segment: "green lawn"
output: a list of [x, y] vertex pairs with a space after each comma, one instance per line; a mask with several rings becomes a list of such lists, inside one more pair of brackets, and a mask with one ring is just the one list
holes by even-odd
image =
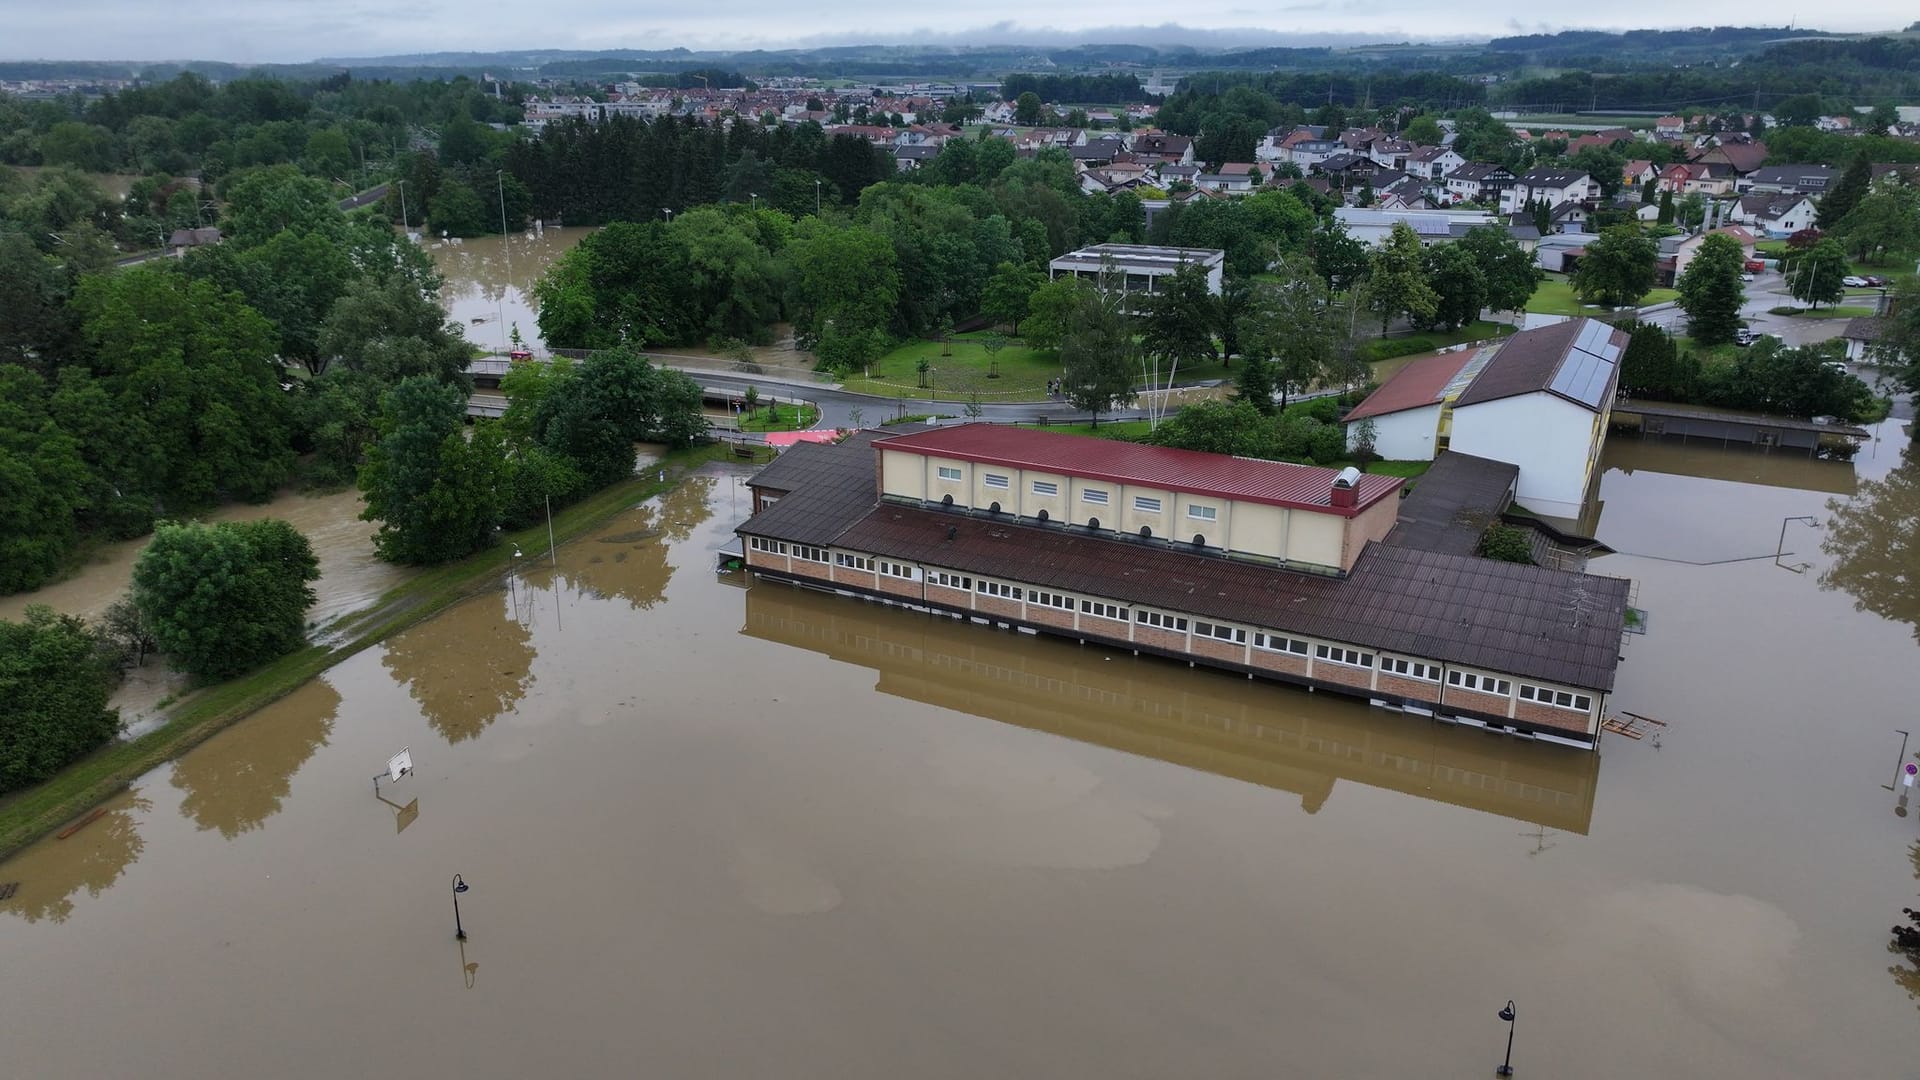
[[1796, 309], [1787, 314], [1788, 317], [1804, 319], [1847, 319], [1873, 315], [1873, 309], [1865, 306], [1833, 306], [1816, 309]]
[[1449, 331], [1424, 331], [1371, 340], [1363, 346], [1365, 358], [1371, 362], [1433, 351], [1446, 346], [1495, 338], [1514, 332], [1512, 325], [1479, 320], [1458, 329]]
[[[1604, 314], [1610, 310], [1604, 307], [1584, 305], [1574, 294], [1570, 282], [1562, 275], [1549, 275], [1536, 290], [1525, 310], [1532, 313], [1575, 316]], [[1657, 287], [1641, 297], [1634, 306], [1639, 307], [1668, 302], [1678, 298], [1677, 290]]]
[[[943, 355], [943, 345], [936, 341], [913, 341], [880, 357], [867, 371], [841, 381], [845, 391], [898, 399], [964, 401], [976, 396], [984, 403], [1047, 401], [1046, 382], [1063, 374], [1055, 354], [1031, 348], [1017, 337], [998, 353], [997, 378], [993, 377], [993, 359], [984, 346], [985, 332], [955, 335], [950, 343], [950, 355]], [[1173, 375], [1178, 386], [1231, 378], [1235, 370], [1219, 359], [1181, 366]], [[923, 384], [918, 364], [923, 359], [930, 365]], [[1136, 381], [1145, 385], [1153, 371], [1142, 371]], [[1169, 374], [1163, 367], [1158, 373], [1158, 383], [1165, 384]]]
[[781, 403], [776, 405], [759, 407], [749, 416], [742, 418], [738, 429], [747, 432], [756, 432], [802, 430], [812, 428], [819, 420], [818, 410], [812, 406]]

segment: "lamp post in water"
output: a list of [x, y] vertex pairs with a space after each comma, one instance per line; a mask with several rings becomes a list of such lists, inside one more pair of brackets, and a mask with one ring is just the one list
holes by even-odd
[[469, 887], [460, 874], [453, 875], [451, 888], [453, 893], [453, 902], [456, 919], [456, 940], [464, 942], [467, 937], [462, 926], [459, 905], [459, 895], [468, 891]]
[[1513, 1075], [1511, 1060], [1516, 1016], [1515, 1003], [1511, 999], [1498, 1014], [1499, 1018], [1509, 1023], [1509, 1037], [1506, 1054], [1504, 1061], [1496, 1070], [1496, 1075], [1500, 1077], [1509, 1077]]

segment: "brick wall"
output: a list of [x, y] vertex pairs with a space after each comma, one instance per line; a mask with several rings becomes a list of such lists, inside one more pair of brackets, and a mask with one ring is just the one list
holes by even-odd
[[976, 611], [1008, 618], [1022, 618], [1024, 605], [1020, 602], [1000, 597], [976, 594], [974, 598], [974, 607]]
[[1026, 617], [1028, 621], [1037, 624], [1072, 631], [1076, 628], [1074, 613], [1038, 604], [1028, 604]]
[[928, 601], [967, 610], [972, 607], [973, 594], [968, 590], [947, 586], [927, 584], [925, 588], [925, 596]]
[[791, 558], [789, 568], [790, 572], [796, 575], [823, 581], [831, 581], [830, 564], [801, 559]]
[[1449, 686], [1444, 688], [1442, 700], [1443, 704], [1467, 710], [1471, 710], [1503, 717], [1508, 715], [1511, 702], [1508, 698], [1482, 692], [1466, 690]]
[[1364, 689], [1371, 685], [1372, 669], [1357, 668], [1325, 661], [1319, 661], [1314, 664], [1312, 676], [1319, 680]]
[[1529, 701], [1515, 701], [1514, 718], [1543, 726], [1585, 734], [1591, 732], [1593, 724], [1591, 715]]
[[[1133, 642], [1177, 653], [1186, 653], [1188, 634], [1136, 623], [1133, 628]], [[1104, 624], [1105, 620], [1088, 620], [1088, 624], [1097, 623]], [[1123, 628], [1116, 631], [1119, 636], [1126, 636]]]
[[1308, 658], [1297, 654], [1275, 652], [1257, 648], [1250, 651], [1252, 667], [1302, 676], [1306, 675]]
[[832, 565], [832, 578], [834, 582], [877, 591], [877, 574], [873, 571], [860, 571], [837, 565]]
[[1247, 647], [1213, 638], [1195, 635], [1192, 639], [1192, 652], [1195, 656], [1241, 664], [1247, 663]]
[[1439, 699], [1440, 684], [1432, 681], [1418, 680], [1399, 675], [1380, 672], [1376, 684], [1376, 690], [1381, 693], [1428, 703], [1437, 703]]
[[918, 601], [921, 596], [921, 583], [907, 579], [880, 574], [878, 580], [881, 591], [890, 595]]

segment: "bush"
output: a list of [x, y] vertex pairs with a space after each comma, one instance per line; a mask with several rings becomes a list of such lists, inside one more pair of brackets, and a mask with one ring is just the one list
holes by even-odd
[[111, 739], [119, 731], [118, 713], [105, 707], [115, 675], [92, 632], [77, 617], [58, 615], [43, 605], [28, 606], [22, 624], [0, 620], [0, 702], [7, 703], [0, 711], [0, 795], [44, 780], [69, 763]]
[[174, 666], [204, 680], [232, 677], [298, 648], [304, 641], [305, 613], [316, 597], [308, 583], [319, 578], [317, 562], [307, 539], [287, 522], [270, 519], [252, 522], [225, 522], [211, 525], [162, 523], [133, 568], [133, 597], [143, 623]]
[[1488, 528], [1482, 537], [1478, 547], [1478, 554], [1489, 559], [1529, 565], [1534, 564], [1528, 530], [1518, 526], [1496, 523]]

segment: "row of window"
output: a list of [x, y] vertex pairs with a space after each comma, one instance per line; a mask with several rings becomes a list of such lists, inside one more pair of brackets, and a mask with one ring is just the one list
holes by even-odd
[[1579, 694], [1522, 684], [1518, 687], [1520, 700], [1539, 703], [1580, 712], [1591, 712], [1592, 700], [1588, 695]]
[[[1121, 621], [1128, 619], [1123, 605], [1074, 597], [981, 579], [976, 587], [981, 594], [1071, 611]], [[1441, 666], [1425, 662], [1391, 657], [1377, 657], [1373, 653], [1327, 644], [1312, 645], [1311, 655], [1330, 663], [1363, 668], [1378, 666], [1381, 671], [1423, 681], [1439, 682]], [[1187, 618], [1145, 609], [1136, 609], [1132, 617], [1140, 624], [1175, 632], [1186, 632], [1190, 625], [1196, 635], [1239, 644], [1247, 643], [1247, 630], [1208, 622], [1190, 622]], [[1591, 696], [1527, 684], [1519, 685], [1519, 699], [1584, 713], [1592, 710]], [[872, 571], [902, 579], [919, 580], [919, 567], [844, 553], [834, 553], [834, 563], [849, 570]], [[1513, 692], [1511, 681], [1457, 669], [1446, 672], [1447, 685], [1504, 697]], [[828, 555], [825, 548], [750, 537], [751, 549], [825, 563]], [[1252, 644], [1259, 649], [1303, 656], [1310, 655], [1309, 642], [1255, 631]], [[976, 589], [974, 578], [942, 571], [926, 572], [929, 583], [964, 590]]]
[[[1163, 511], [1163, 501], [1158, 497], [1136, 496], [1132, 502], [1136, 512], [1157, 514]], [[1186, 515], [1194, 520], [1217, 521], [1217, 507], [1189, 504]], [[1102, 506], [1109, 505], [1110, 493], [1104, 489], [1086, 488], [1082, 490], [1082, 502]], [[1056, 481], [1035, 480], [1030, 483], [1034, 496], [1055, 497], [1059, 495], [1059, 485]], [[984, 473], [982, 480], [984, 487], [1003, 490], [1010, 488], [1010, 478], [1005, 474]], [[957, 482], [962, 480], [962, 471], [959, 467], [939, 466], [937, 472], [940, 480]]]
[[780, 555], [787, 555], [788, 547], [787, 543], [772, 540], [761, 537], [755, 536], [749, 538], [749, 544], [753, 550]]

